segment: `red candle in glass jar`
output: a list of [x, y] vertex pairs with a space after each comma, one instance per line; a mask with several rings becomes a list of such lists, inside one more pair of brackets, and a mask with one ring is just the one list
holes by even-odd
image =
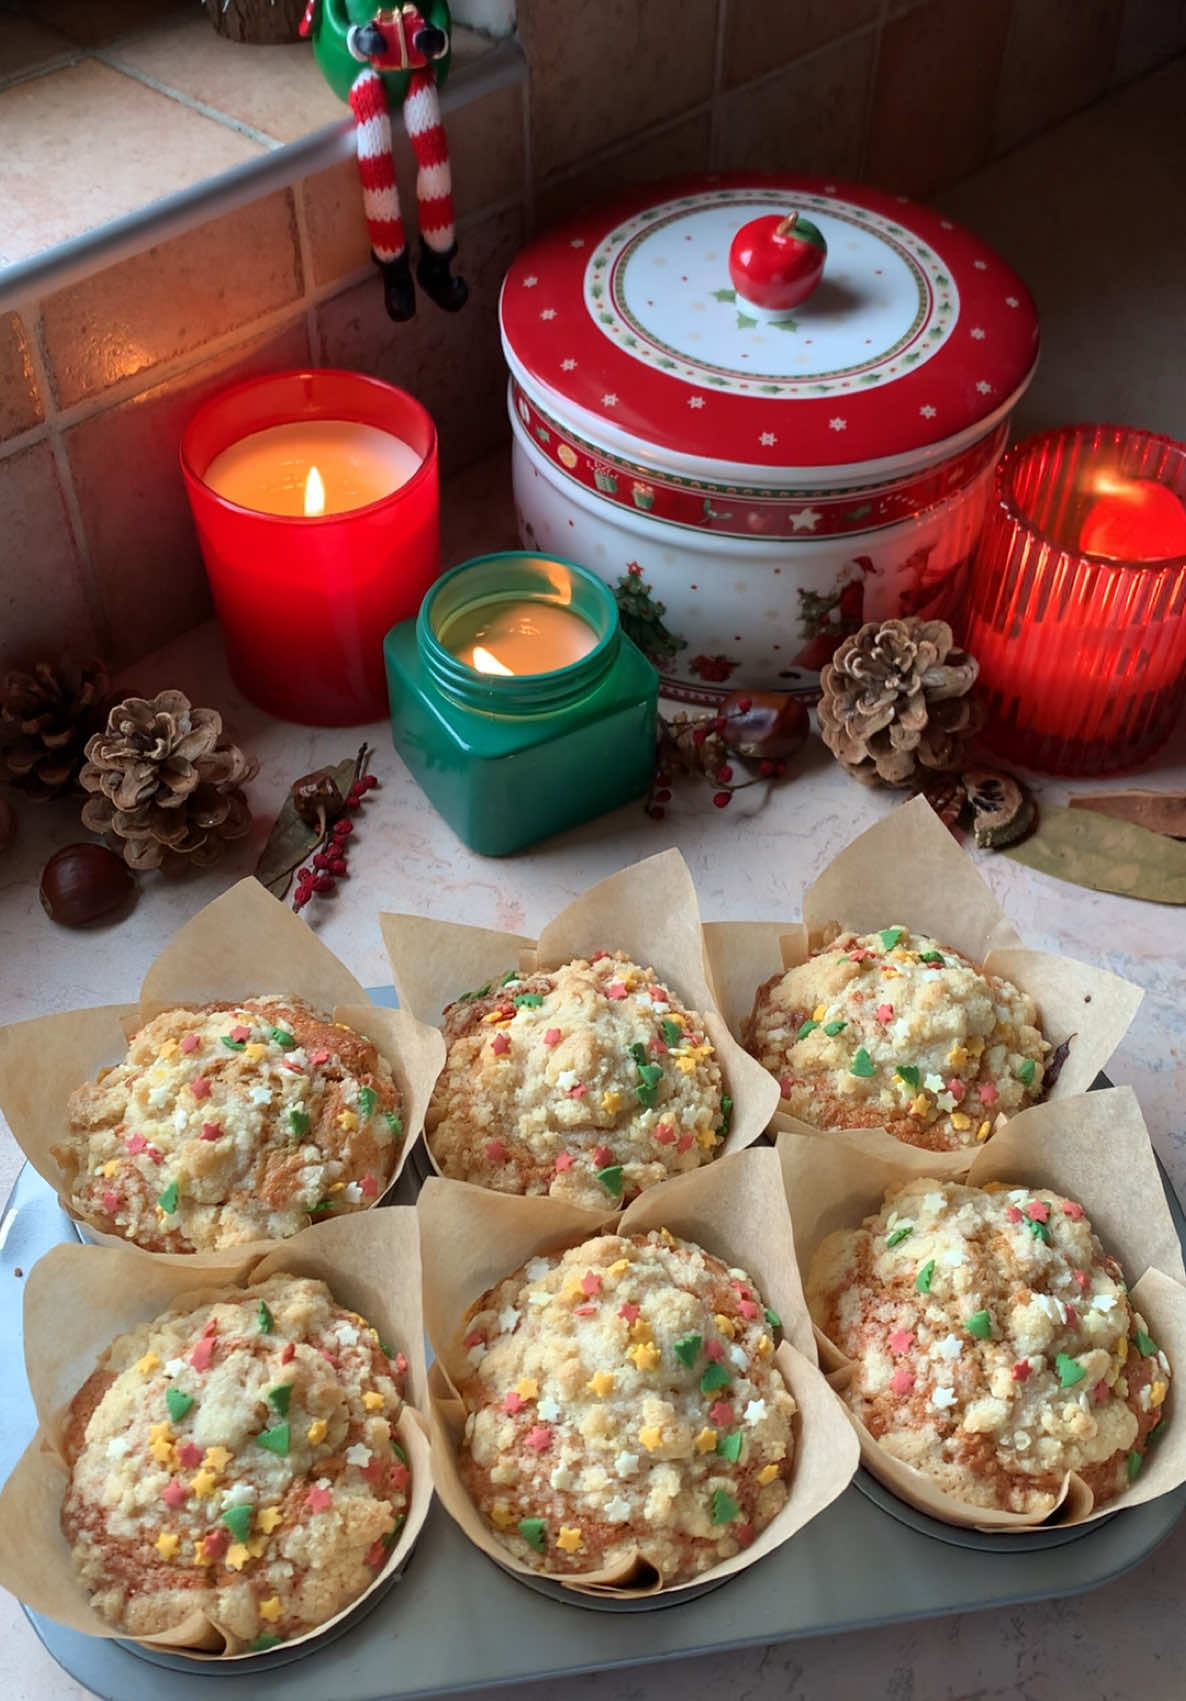
[[430, 416], [413, 397], [378, 380], [343, 370], [278, 373], [247, 381], [207, 401], [190, 422], [180, 444], [182, 469], [233, 677], [250, 700], [281, 718], [317, 725], [349, 725], [381, 718], [387, 706], [382, 640], [392, 625], [414, 615], [439, 566], [439, 506], [436, 431]]

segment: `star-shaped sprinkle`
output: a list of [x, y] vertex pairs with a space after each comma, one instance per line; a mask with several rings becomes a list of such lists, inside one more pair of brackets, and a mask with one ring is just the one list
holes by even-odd
[[645, 1372], [657, 1369], [660, 1363], [661, 1357], [659, 1349], [653, 1342], [641, 1341], [627, 1353], [627, 1357], [632, 1359], [638, 1371]]
[[743, 1414], [745, 1422], [756, 1425], [764, 1420], [768, 1412], [767, 1404], [764, 1399], [759, 1398], [748, 1401]]
[[562, 1525], [556, 1539], [556, 1545], [568, 1554], [575, 1554], [583, 1549], [584, 1544], [581, 1528]]
[[530, 1430], [525, 1438], [526, 1445], [537, 1453], [543, 1453], [551, 1447], [552, 1441], [552, 1431], [545, 1425], [537, 1424]]

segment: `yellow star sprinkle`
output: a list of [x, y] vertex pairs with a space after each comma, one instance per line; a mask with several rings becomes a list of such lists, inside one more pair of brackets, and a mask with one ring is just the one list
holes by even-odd
[[1129, 1346], [1127, 1338], [1121, 1337], [1116, 1344], [1115, 1353], [1118, 1363], [1123, 1365], [1128, 1357]]
[[567, 1280], [562, 1293], [562, 1297], [567, 1300], [581, 1302], [587, 1297], [584, 1293], [580, 1278], [573, 1276]]
[[331, 1184], [328, 1190], [329, 1194], [334, 1194], [343, 1191], [348, 1183], [342, 1181], [338, 1181]]
[[157, 1552], [163, 1559], [168, 1560], [173, 1558], [177, 1553], [180, 1543], [180, 1538], [176, 1533], [162, 1532], [155, 1541], [154, 1545]]
[[174, 1458], [174, 1447], [172, 1442], [161, 1437], [154, 1440], [150, 1443], [149, 1450], [154, 1460], [163, 1465], [170, 1465]]
[[150, 1443], [162, 1439], [169, 1440], [172, 1434], [171, 1425], [167, 1420], [149, 1425], [148, 1434]]
[[269, 1622], [276, 1622], [282, 1615], [282, 1606], [278, 1596], [274, 1596], [260, 1602], [258, 1607], [259, 1617]]
[[515, 1386], [515, 1391], [522, 1400], [537, 1400], [539, 1396], [539, 1388], [538, 1381], [531, 1377], [523, 1377]]
[[714, 1320], [718, 1331], [725, 1339], [734, 1340], [736, 1331], [733, 1320], [725, 1314], [716, 1314]]
[[207, 1469], [203, 1468], [196, 1473], [189, 1483], [191, 1492], [199, 1499], [209, 1496], [215, 1490], [217, 1479], [215, 1473]]
[[812, 1013], [812, 1020], [818, 1023], [822, 1023], [827, 1013], [826, 1006], [821, 1004], [814, 1009]]
[[490, 1518], [498, 1529], [508, 1529], [515, 1520], [513, 1514], [504, 1502], [497, 1502], [491, 1507]]
[[109, 1178], [118, 1173], [120, 1166], [119, 1160], [112, 1159], [102, 1165], [101, 1173], [104, 1177]]
[[755, 1348], [758, 1357], [765, 1358], [770, 1356], [773, 1351], [773, 1344], [769, 1336], [763, 1333], [759, 1338]]
[[718, 1143], [716, 1134], [710, 1126], [698, 1131], [696, 1137], [697, 1144], [703, 1149], [708, 1150], [713, 1148]]
[[924, 1093], [919, 1093], [909, 1106], [908, 1114], [917, 1117], [921, 1117], [927, 1114], [930, 1102], [928, 1096]]
[[659, 1367], [661, 1355], [658, 1348], [651, 1342], [641, 1342], [631, 1349], [627, 1356], [633, 1359], [636, 1367], [640, 1372], [650, 1371]]
[[951, 1118], [952, 1126], [959, 1131], [965, 1131], [971, 1127], [971, 1117], [965, 1113], [959, 1112], [953, 1112]]
[[367, 1390], [363, 1395], [363, 1405], [369, 1411], [377, 1411], [383, 1408], [384, 1402], [383, 1397], [377, 1390]]
[[246, 1545], [242, 1543], [232, 1543], [228, 1549], [225, 1558], [225, 1563], [228, 1569], [238, 1572], [245, 1566], [251, 1556]]
[[649, 1451], [654, 1451], [662, 1444], [662, 1430], [657, 1426], [650, 1425], [642, 1428], [639, 1432], [639, 1442]]
[[258, 1515], [257, 1522], [260, 1529], [266, 1536], [276, 1529], [283, 1520], [283, 1514], [279, 1506], [274, 1506], [262, 1508]]
[[947, 1061], [955, 1069], [963, 1068], [968, 1059], [968, 1052], [965, 1046], [957, 1042], [951, 1048], [948, 1054]]
[[254, 1042], [245, 1046], [243, 1055], [253, 1061], [261, 1061], [267, 1054], [268, 1048], [266, 1044], [259, 1042]]
[[621, 1107], [621, 1095], [615, 1090], [608, 1090], [602, 1094], [601, 1109], [610, 1114], [616, 1113]]
[[1168, 1384], [1164, 1381], [1158, 1380], [1152, 1384], [1150, 1391], [1150, 1407], [1155, 1409], [1161, 1406], [1165, 1399], [1168, 1391]]
[[698, 1452], [707, 1453], [714, 1451], [718, 1438], [717, 1431], [711, 1427], [705, 1426], [695, 1438], [695, 1445]]
[[557, 1537], [557, 1546], [569, 1554], [575, 1554], [583, 1549], [583, 1537], [580, 1528], [561, 1525], [560, 1531]]
[[176, 1054], [178, 1049], [177, 1041], [169, 1039], [163, 1042], [158, 1052], [158, 1059], [165, 1059], [170, 1058]]
[[136, 1368], [142, 1376], [147, 1376], [153, 1371], [160, 1366], [160, 1359], [154, 1352], [149, 1351], [136, 1363]]
[[674, 1060], [678, 1069], [685, 1074], [690, 1074], [694, 1072], [696, 1067], [695, 1057], [685, 1052], [682, 1052], [674, 1055]]
[[762, 1468], [757, 1474], [757, 1482], [762, 1486], [766, 1486], [776, 1480], [779, 1474], [778, 1464], [770, 1463]]
[[309, 1426], [306, 1432], [306, 1438], [313, 1446], [325, 1440], [328, 1427], [325, 1420], [317, 1419]]
[[675, 1238], [666, 1227], [661, 1226], [659, 1230], [660, 1238], [667, 1244], [675, 1244]]
[[985, 1119], [979, 1126], [977, 1130], [976, 1137], [978, 1143], [982, 1143], [988, 1139], [991, 1132], [991, 1125], [989, 1121]]
[[620, 1276], [628, 1271], [630, 1267], [630, 1259], [622, 1258], [617, 1260], [608, 1267], [608, 1273], [615, 1276]]
[[336, 1119], [338, 1125], [345, 1131], [355, 1131], [359, 1125], [357, 1114], [349, 1110], [345, 1110], [338, 1115]]
[[613, 1373], [606, 1371], [596, 1371], [586, 1385], [589, 1392], [600, 1398], [604, 1398], [614, 1390], [614, 1377]]
[[984, 1037], [974, 1036], [967, 1041], [967, 1049], [970, 1055], [975, 1058], [979, 1058], [983, 1053], [985, 1045]]
[[652, 1330], [648, 1321], [640, 1315], [632, 1324], [630, 1328], [630, 1335], [633, 1340], [641, 1342], [649, 1342], [652, 1338]]
[[500, 1009], [496, 1008], [481, 1019], [484, 1025], [503, 1025], [513, 1020], [513, 1017], [505, 1015]]
[[233, 1456], [231, 1450], [219, 1445], [207, 1448], [203, 1462], [205, 1467], [217, 1473], [223, 1472]]
[[267, 1538], [262, 1535], [255, 1535], [246, 1543], [250, 1556], [254, 1558], [261, 1557], [267, 1545]]
[[201, 1565], [211, 1563], [206, 1559], [205, 1548], [205, 1543], [204, 1539], [197, 1539], [193, 1545], [193, 1565]]

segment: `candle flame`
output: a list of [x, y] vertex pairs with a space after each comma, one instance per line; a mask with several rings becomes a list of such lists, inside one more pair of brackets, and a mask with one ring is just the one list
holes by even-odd
[[513, 670], [502, 663], [488, 650], [481, 646], [475, 646], [472, 657], [472, 664], [477, 671], [487, 674], [510, 677], [514, 676]]
[[316, 465], [312, 465], [307, 475], [304, 493], [304, 515], [310, 517], [323, 515], [325, 510], [325, 490], [322, 478]]

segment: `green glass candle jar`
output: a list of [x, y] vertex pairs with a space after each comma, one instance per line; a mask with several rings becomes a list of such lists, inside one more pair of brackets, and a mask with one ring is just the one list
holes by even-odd
[[444, 575], [427, 593], [415, 621], [404, 621], [387, 633], [385, 653], [393, 743], [438, 812], [471, 849], [490, 856], [506, 855], [644, 795], [654, 766], [658, 673], [621, 630], [614, 596], [598, 577], [573, 562], [528, 552], [502, 552], [464, 563]]

